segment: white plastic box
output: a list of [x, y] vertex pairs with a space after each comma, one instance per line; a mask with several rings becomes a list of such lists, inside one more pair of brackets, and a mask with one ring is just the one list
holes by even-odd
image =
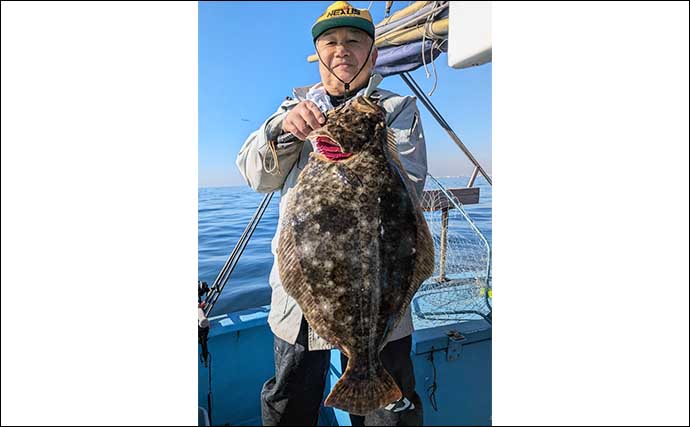
[[492, 55], [491, 16], [491, 1], [451, 1], [449, 6], [448, 61], [449, 66], [457, 69], [480, 65], [491, 61]]

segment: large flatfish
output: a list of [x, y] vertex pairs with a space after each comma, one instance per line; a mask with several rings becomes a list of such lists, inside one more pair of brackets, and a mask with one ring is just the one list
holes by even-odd
[[278, 249], [279, 272], [285, 291], [297, 301], [307, 321], [317, 334], [342, 351], [348, 358], [347, 368], [325, 401], [326, 405], [339, 408], [353, 414], [363, 415], [402, 398], [402, 392], [382, 365], [379, 354], [389, 336], [401, 319], [421, 283], [432, 274], [434, 259], [433, 242], [420, 208], [414, 187], [404, 178], [405, 172], [398, 157], [397, 150], [386, 126], [384, 110], [375, 102], [362, 96], [328, 113], [327, 125], [310, 133], [308, 138], [316, 143], [320, 152], [313, 152], [291, 193], [283, 220]]

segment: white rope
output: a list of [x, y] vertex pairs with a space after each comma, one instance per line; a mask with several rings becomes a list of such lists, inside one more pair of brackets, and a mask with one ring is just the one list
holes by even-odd
[[427, 38], [433, 40], [432, 46], [430, 50], [430, 60], [434, 76], [434, 80], [432, 88], [428, 93], [427, 96], [432, 96], [437, 87], [438, 79], [437, 69], [435, 65], [434, 56], [434, 50], [437, 49], [441, 50], [440, 46], [448, 40], [442, 38], [439, 34], [435, 33], [433, 29], [434, 17], [437, 13], [446, 8], [449, 4], [440, 5], [439, 2], [434, 2], [431, 10], [423, 26], [422, 49], [422, 56], [423, 64], [427, 80], [430, 76], [427, 66], [425, 51], [425, 43]]
[[[266, 172], [272, 175], [279, 174], [281, 173], [280, 167], [278, 159], [277, 151], [275, 147], [275, 143], [271, 141], [268, 141], [269, 150], [271, 155], [270, 156], [266, 155], [263, 159], [263, 167]], [[274, 162], [272, 166], [267, 165], [267, 160], [269, 158]]]

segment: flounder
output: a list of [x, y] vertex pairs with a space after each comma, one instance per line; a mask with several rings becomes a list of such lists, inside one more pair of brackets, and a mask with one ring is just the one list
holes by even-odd
[[420, 284], [433, 273], [434, 255], [433, 242], [415, 192], [398, 157], [396, 146], [387, 129], [385, 110], [375, 102], [363, 97], [359, 97], [328, 113], [327, 125], [312, 132], [308, 138], [316, 143], [319, 152], [312, 153], [291, 194], [283, 220], [278, 247], [278, 266], [283, 287], [298, 303], [308, 323], [317, 334], [341, 350], [349, 358], [347, 368], [325, 401], [326, 405], [342, 409], [352, 414], [363, 415], [402, 398], [400, 388], [382, 365], [379, 353], [404, 314]]

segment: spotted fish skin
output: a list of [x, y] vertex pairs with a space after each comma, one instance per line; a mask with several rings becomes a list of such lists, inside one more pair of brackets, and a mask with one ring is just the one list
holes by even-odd
[[403, 179], [405, 172], [397, 157], [397, 152], [388, 145], [384, 110], [379, 106], [360, 97], [329, 114], [327, 125], [311, 134], [310, 138], [325, 138], [352, 156], [334, 161], [313, 152], [293, 189], [283, 221], [278, 248], [279, 271], [284, 288], [298, 303], [311, 327], [323, 338], [340, 349], [349, 359], [347, 369], [326, 400], [326, 404], [361, 415], [400, 399], [402, 395], [398, 386], [382, 366], [379, 355], [387, 337], [395, 329], [418, 287], [433, 271], [433, 242], [419, 208], [414, 188]]

